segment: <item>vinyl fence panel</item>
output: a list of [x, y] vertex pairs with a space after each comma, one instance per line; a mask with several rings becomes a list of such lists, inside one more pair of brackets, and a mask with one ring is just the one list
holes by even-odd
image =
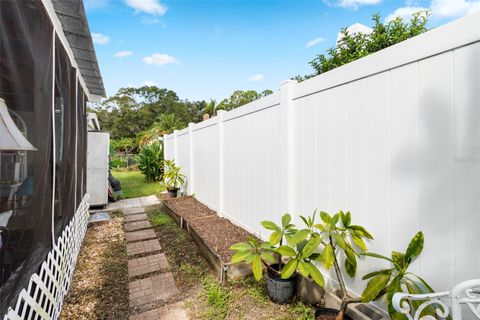
[[[351, 210], [354, 224], [364, 225], [376, 238], [368, 244], [369, 250], [388, 256], [392, 250], [404, 251], [413, 235], [421, 229], [425, 235], [424, 253], [412, 266], [412, 271], [425, 278], [437, 291], [450, 290], [461, 281], [479, 277], [480, 209], [480, 66], [480, 14], [475, 14], [449, 24], [298, 84], [289, 81], [281, 85], [278, 92], [202, 123], [192, 125], [193, 145], [194, 191], [197, 198], [237, 224], [263, 237], [268, 235], [258, 224], [263, 220], [280, 220], [282, 213], [291, 212], [297, 222], [299, 214], [310, 215], [316, 208], [333, 213], [339, 210]], [[349, 288], [358, 295], [367, 284], [360, 277], [366, 273], [387, 265], [382, 261], [369, 258], [359, 261], [357, 278], [347, 280]], [[169, 157], [177, 153], [178, 163], [186, 163], [186, 153], [169, 152]]]

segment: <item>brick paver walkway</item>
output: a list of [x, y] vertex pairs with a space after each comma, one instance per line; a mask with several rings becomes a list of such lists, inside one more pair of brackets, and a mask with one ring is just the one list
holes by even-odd
[[171, 272], [168, 272], [169, 266], [166, 256], [162, 253], [160, 243], [146, 215], [144, 207], [159, 204], [159, 199], [155, 196], [149, 196], [134, 199], [122, 200], [123, 202], [114, 204], [115, 210], [122, 210], [124, 214], [124, 218], [125, 236], [127, 243], [128, 268], [129, 278], [133, 280], [129, 284], [129, 295], [130, 307], [137, 312], [139, 309], [144, 312], [130, 316], [129, 320], [189, 320], [181, 302], [168, 304], [160, 308], [152, 309], [160, 303], [166, 301], [179, 295], [179, 291], [175, 284], [174, 278]]
[[151, 239], [153, 240], [149, 240], [131, 243], [127, 244], [127, 256], [131, 256], [148, 253], [151, 253], [162, 250], [159, 241], [155, 239]]
[[149, 221], [133, 221], [135, 222], [130, 222], [125, 224], [125, 231], [136, 231], [138, 230], [151, 228], [151, 223], [150, 225]]
[[155, 232], [151, 229], [147, 229], [147, 230], [136, 231], [132, 232], [126, 232], [125, 235], [127, 242], [131, 242], [156, 238], [156, 236]]
[[128, 260], [128, 269], [129, 277], [132, 278], [138, 276], [143, 275], [157, 271], [168, 269], [169, 267], [167, 260], [164, 254], [163, 253], [159, 254], [156, 254], [134, 259]]
[[179, 292], [174, 281], [173, 274], [169, 272], [167, 273], [163, 273], [155, 276], [130, 282], [129, 287], [130, 306], [133, 307], [145, 304], [169, 299], [180, 293]]

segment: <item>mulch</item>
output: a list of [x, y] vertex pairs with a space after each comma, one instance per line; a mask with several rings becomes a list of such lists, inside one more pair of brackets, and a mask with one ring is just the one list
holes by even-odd
[[123, 218], [115, 217], [110, 221], [89, 226], [77, 263], [71, 287], [62, 308], [61, 319], [89, 320], [96, 319], [109, 319], [124, 320], [128, 319], [129, 310], [128, 299], [128, 282], [127, 259], [123, 227]]
[[233, 224], [227, 219], [216, 216], [206, 218], [193, 220], [189, 223], [190, 225], [209, 248], [213, 250], [224, 262], [229, 262], [234, 252], [229, 249], [231, 245], [240, 242], [245, 242], [250, 237], [255, 237], [251, 234], [240, 227]]
[[240, 242], [244, 242], [250, 237], [257, 238], [242, 228], [234, 224], [227, 219], [219, 217], [215, 212], [192, 197], [181, 197], [168, 200], [164, 200], [164, 204], [172, 211], [184, 219], [188, 223], [189, 227], [193, 229], [208, 247], [219, 257], [225, 262], [229, 262], [234, 252], [229, 249], [231, 245]]
[[192, 219], [203, 218], [211, 216], [217, 216], [216, 212], [210, 209], [206, 206], [199, 202], [191, 196], [187, 196], [171, 199], [164, 199], [163, 202], [168, 208], [176, 213], [188, 222]]

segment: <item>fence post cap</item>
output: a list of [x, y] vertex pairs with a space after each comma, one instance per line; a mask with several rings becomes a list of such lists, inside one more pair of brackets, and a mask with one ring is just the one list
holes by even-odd
[[288, 79], [283, 81], [279, 84], [282, 86], [288, 84], [298, 84], [298, 81], [296, 80]]

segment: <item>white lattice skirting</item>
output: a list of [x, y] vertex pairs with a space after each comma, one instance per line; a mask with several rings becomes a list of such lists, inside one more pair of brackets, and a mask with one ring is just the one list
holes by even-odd
[[88, 208], [88, 195], [85, 195], [69, 225], [64, 230], [52, 249], [48, 254], [46, 259], [42, 264], [39, 272], [32, 275], [27, 289], [22, 289], [14, 309], [10, 308], [4, 318], [4, 320], [11, 320], [42, 319], [48, 320], [53, 319], [58, 319], [60, 314], [64, 298], [69, 288], [83, 239], [86, 232], [89, 217]]

